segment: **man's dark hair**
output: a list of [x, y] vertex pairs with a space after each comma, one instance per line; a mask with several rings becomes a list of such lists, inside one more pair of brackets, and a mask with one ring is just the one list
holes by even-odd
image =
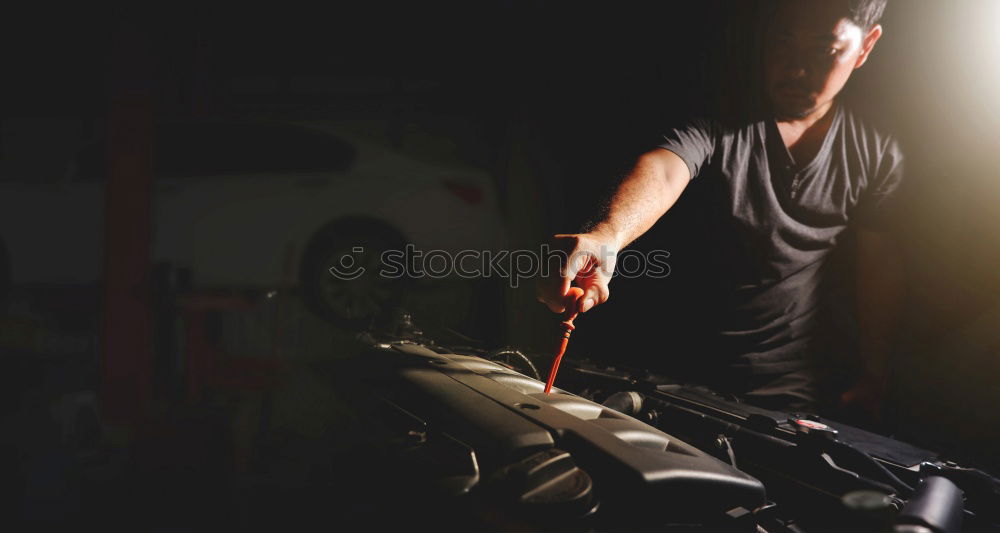
[[850, 20], [866, 32], [879, 22], [887, 4], [888, 0], [848, 0], [850, 12]]

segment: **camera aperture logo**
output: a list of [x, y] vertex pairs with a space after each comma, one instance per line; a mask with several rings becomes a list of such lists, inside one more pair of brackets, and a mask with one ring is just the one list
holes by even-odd
[[[571, 266], [577, 271], [585, 271], [593, 265], [601, 265], [612, 272], [603, 272], [611, 277], [636, 278], [640, 277], [665, 278], [671, 273], [667, 260], [671, 254], [664, 250], [642, 251], [631, 249], [616, 252], [603, 248], [597, 253], [568, 253], [543, 244], [536, 250], [462, 250], [454, 253], [442, 250], [420, 250], [409, 244], [403, 249], [381, 250], [369, 250], [362, 246], [355, 246], [337, 259], [337, 263], [327, 270], [338, 279], [349, 281], [359, 278], [377, 267], [376, 274], [384, 278], [439, 279], [454, 277], [469, 279], [498, 277], [506, 279], [512, 288], [518, 287], [522, 281], [551, 275]], [[378, 254], [377, 266], [375, 259], [371, 254]]]
[[366, 271], [358, 259], [364, 255], [365, 251], [364, 246], [353, 246], [350, 254], [343, 254], [339, 259], [339, 264], [328, 268], [329, 272], [335, 277], [342, 280], [353, 280], [362, 276]]

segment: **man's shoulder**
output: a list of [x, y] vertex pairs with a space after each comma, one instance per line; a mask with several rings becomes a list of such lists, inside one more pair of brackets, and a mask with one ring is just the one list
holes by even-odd
[[725, 144], [753, 142], [759, 136], [755, 135], [765, 123], [761, 118], [735, 120], [708, 114], [694, 116], [685, 121], [686, 127], [696, 129], [703, 132], [716, 142], [721, 142]]
[[892, 127], [884, 119], [861, 112], [849, 105], [841, 104], [842, 121], [841, 134], [858, 146], [874, 151], [879, 155], [889, 152], [897, 153], [901, 152], [899, 141]]

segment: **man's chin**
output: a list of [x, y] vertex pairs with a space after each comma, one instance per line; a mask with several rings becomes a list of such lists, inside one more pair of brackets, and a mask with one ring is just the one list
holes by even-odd
[[772, 105], [772, 111], [776, 119], [791, 120], [801, 119], [808, 117], [816, 109], [816, 105], [803, 105]]

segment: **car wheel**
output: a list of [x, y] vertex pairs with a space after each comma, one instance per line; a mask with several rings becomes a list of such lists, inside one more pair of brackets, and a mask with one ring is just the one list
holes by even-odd
[[388, 250], [402, 250], [407, 242], [399, 232], [386, 224], [373, 219], [351, 218], [337, 221], [327, 225], [314, 236], [303, 255], [300, 272], [300, 283], [303, 301], [314, 314], [339, 326], [354, 329], [368, 327], [375, 317], [399, 304], [406, 284], [406, 278], [391, 278], [380, 275], [382, 253]]

